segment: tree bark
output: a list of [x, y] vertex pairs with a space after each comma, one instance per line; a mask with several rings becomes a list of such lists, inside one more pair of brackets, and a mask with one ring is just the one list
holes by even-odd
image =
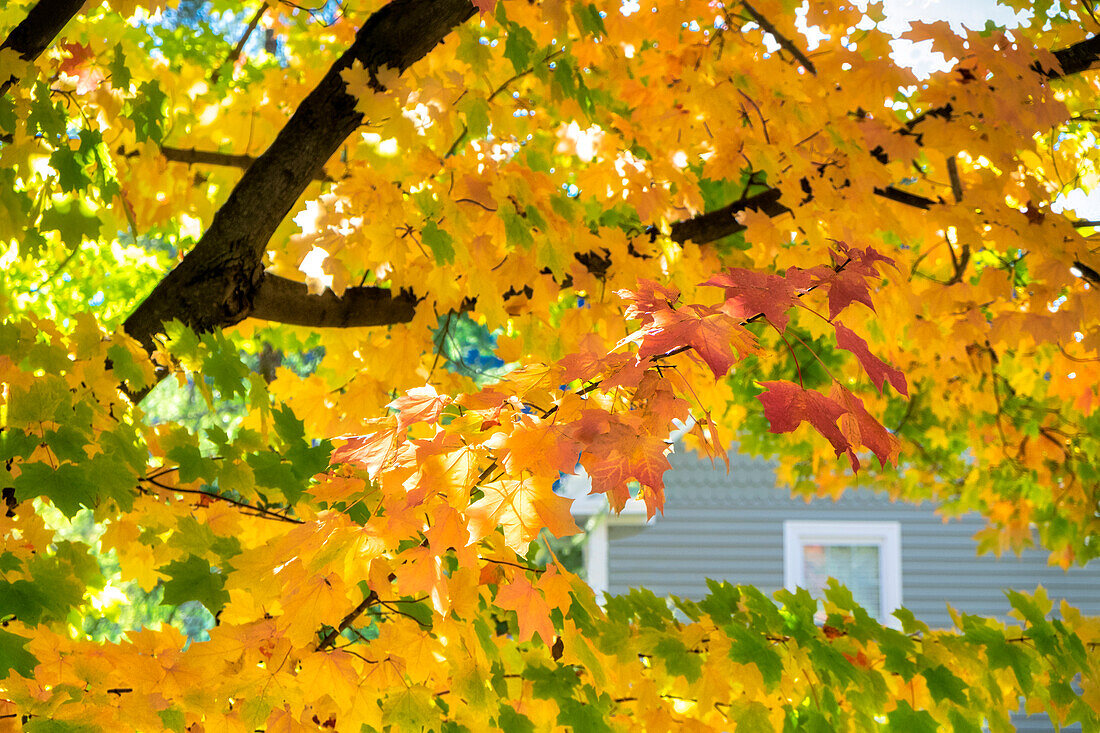
[[330, 290], [319, 295], [309, 294], [306, 284], [267, 273], [256, 295], [251, 317], [281, 323], [317, 327], [366, 327], [410, 322], [413, 318], [418, 300], [411, 292], [403, 291], [395, 295], [390, 289], [374, 287], [350, 287], [339, 297]]
[[[0, 49], [10, 48], [19, 52], [21, 58], [26, 61], [33, 61], [48, 47], [72, 17], [76, 15], [84, 4], [85, 0], [40, 0], [28, 13], [26, 17], [11, 31], [5, 41], [0, 45]], [[0, 83], [0, 95], [4, 95], [17, 78], [13, 76]]]
[[322, 173], [323, 165], [363, 120], [355, 108], [356, 100], [347, 93], [340, 73], [357, 60], [373, 72], [384, 66], [403, 71], [434, 48], [448, 33], [475, 13], [470, 0], [394, 0], [372, 15], [357, 33], [355, 41], [296, 110], [270, 147], [250, 165], [196, 246], [173, 271], [166, 276], [124, 323], [127, 332], [149, 349], [166, 321], [178, 318], [195, 331], [203, 332], [237, 323], [252, 313], [254, 299], [264, 278], [263, 257], [269, 239], [311, 181]]

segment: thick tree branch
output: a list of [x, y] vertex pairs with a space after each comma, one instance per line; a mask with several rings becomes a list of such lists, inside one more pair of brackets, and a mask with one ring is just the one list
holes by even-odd
[[414, 316], [418, 299], [407, 290], [394, 295], [390, 289], [374, 287], [349, 287], [340, 298], [329, 290], [320, 295], [309, 294], [306, 284], [267, 273], [256, 295], [251, 317], [287, 324], [317, 327], [367, 327], [410, 322]]
[[125, 321], [125, 331], [151, 350], [153, 339], [167, 321], [177, 317], [194, 330], [202, 332], [237, 323], [252, 313], [253, 301], [264, 278], [262, 258], [270, 238], [312, 180], [322, 173], [323, 165], [362, 122], [364, 117], [355, 109], [356, 99], [347, 93], [340, 73], [357, 61], [372, 72], [384, 66], [403, 71], [430, 51], [452, 30], [476, 12], [469, 0], [393, 0], [371, 16], [358, 32], [355, 41], [296, 110], [270, 147], [248, 168], [196, 246]]
[[1044, 69], [1037, 63], [1035, 68], [1040, 73], [1050, 78], [1058, 78], [1083, 72], [1092, 69], [1100, 58], [1100, 34], [1062, 49], [1056, 50], [1053, 53], [1061, 66], [1061, 73], [1053, 69]]
[[734, 217], [739, 213], [746, 210], [761, 211], [770, 217], [774, 217], [790, 211], [787, 207], [778, 202], [781, 194], [778, 189], [768, 189], [761, 193], [740, 199], [720, 209], [672, 224], [670, 238], [681, 244], [691, 241], [701, 244], [713, 241], [745, 229], [745, 226], [738, 223]]
[[[40, 0], [29, 12], [24, 20], [15, 27], [1, 45], [0, 49], [10, 48], [19, 52], [21, 58], [26, 61], [33, 61], [48, 47], [72, 17], [76, 15], [84, 4], [85, 0]], [[0, 83], [0, 95], [4, 94], [17, 79], [12, 76]]]

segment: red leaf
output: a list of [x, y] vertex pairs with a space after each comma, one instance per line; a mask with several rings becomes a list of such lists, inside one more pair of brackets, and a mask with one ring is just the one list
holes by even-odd
[[434, 387], [430, 386], [410, 389], [405, 395], [391, 402], [388, 406], [398, 411], [398, 431], [403, 432], [407, 426], [417, 422], [433, 423], [437, 421], [444, 407], [452, 401], [448, 395], [438, 395]]
[[[840, 422], [841, 430], [852, 444], [865, 446], [877, 457], [883, 467], [888, 462], [896, 466], [900, 450], [900, 441], [877, 420], [866, 411], [862, 401], [839, 383], [835, 382], [829, 395], [846, 411]], [[849, 448], [849, 456], [853, 463], [853, 469], [858, 470], [859, 463], [853, 452]]]
[[484, 15], [487, 13], [493, 13], [497, 0], [471, 0], [474, 7], [478, 9], [480, 15]]
[[617, 295], [630, 302], [624, 315], [627, 320], [641, 319], [644, 324], [650, 322], [652, 314], [672, 309], [672, 305], [679, 300], [679, 291], [674, 287], [667, 287], [650, 280], [640, 279], [637, 291], [632, 291], [624, 289], [616, 291]]
[[792, 431], [804, 421], [808, 422], [831, 443], [837, 455], [850, 451], [851, 445], [837, 425], [837, 419], [846, 412], [845, 408], [833, 400], [818, 392], [804, 389], [790, 382], [774, 381], [762, 383], [767, 391], [757, 396], [764, 407], [764, 413], [770, 424], [770, 432], [778, 434]]
[[664, 488], [663, 475], [671, 466], [666, 455], [668, 447], [664, 441], [651, 435], [640, 432], [637, 425], [620, 420], [612, 423], [610, 431], [599, 436], [582, 455], [581, 461], [592, 481], [592, 493], [606, 493], [612, 508], [619, 512], [630, 497], [628, 482], [634, 479], [649, 489], [644, 495], [649, 516], [653, 516], [656, 511], [663, 508]]
[[835, 318], [839, 312], [854, 302], [862, 303], [874, 312], [874, 308], [865, 276], [850, 265], [844, 269], [839, 271], [826, 270], [831, 273], [818, 280], [817, 284], [826, 288], [828, 293], [829, 309], [829, 319]]
[[367, 435], [350, 437], [348, 442], [336, 449], [331, 457], [331, 463], [352, 463], [364, 466], [372, 478], [396, 456], [397, 448], [399, 442], [399, 433], [394, 427]]
[[91, 65], [94, 55], [90, 45], [81, 45], [77, 43], [64, 43], [61, 48], [71, 55], [60, 62], [59, 69], [62, 73], [78, 78], [76, 93], [80, 95], [87, 94], [97, 88], [99, 84], [104, 78], [103, 72]]
[[796, 296], [796, 283], [791, 279], [772, 274], [761, 273], [741, 268], [731, 268], [728, 272], [716, 275], [702, 284], [725, 288], [726, 303], [722, 310], [739, 321], [762, 314], [781, 333], [789, 321], [788, 310], [798, 304]]
[[[617, 347], [629, 342], [639, 343], [638, 359], [643, 360], [653, 356], [666, 354], [690, 346], [704, 361], [717, 379], [728, 373], [732, 365], [749, 354], [758, 353], [755, 337], [734, 318], [716, 308], [700, 305], [691, 305], [678, 311], [666, 305], [663, 310], [657, 309], [642, 320], [648, 324], [620, 341]], [[736, 347], [740, 355], [735, 357], [731, 348], [731, 341]]]
[[845, 326], [840, 322], [835, 322], [835, 327], [838, 346], [854, 354], [876, 387], [882, 392], [885, 381], [889, 381], [896, 391], [902, 395], [908, 397], [907, 384], [904, 374], [899, 370], [890, 366], [875, 356], [869, 351], [866, 341]]

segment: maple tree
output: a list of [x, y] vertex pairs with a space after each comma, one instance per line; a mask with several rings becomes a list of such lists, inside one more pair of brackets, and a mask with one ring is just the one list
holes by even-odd
[[[906, 37], [932, 40], [951, 68], [923, 80], [891, 61], [879, 10], [834, 2], [645, 3], [347, 0], [338, 9], [267, 1], [214, 29], [236, 5], [218, 0], [187, 21], [157, 0], [42, 0], [0, 8], [0, 236], [5, 274], [1, 332], [0, 730], [435, 730], [824, 728], [1005, 729], [1019, 702], [1060, 722], [1100, 728], [1100, 622], [1044, 595], [1009, 592], [1014, 623], [957, 614], [955, 630], [932, 630], [902, 609], [894, 626], [877, 623], [835, 584], [825, 594], [826, 623], [814, 624], [820, 603], [804, 591], [775, 594], [713, 581], [706, 599], [666, 601], [642, 590], [601, 604], [556, 558], [535, 562], [541, 540], [578, 531], [554, 482], [582, 466], [614, 511], [635, 495], [659, 513], [671, 430], [688, 424], [687, 444], [721, 461], [728, 439], [781, 455], [784, 482], [826, 495], [858, 483], [988, 517], [978, 550], [1015, 551], [1038, 539], [1058, 564], [1088, 563], [1098, 553], [1100, 300], [1092, 223], [1051, 207], [1063, 192], [1096, 186], [1095, 99], [1100, 38], [1088, 3], [1026, 5], [1021, 27], [957, 34], [945, 24], [916, 24]], [[123, 609], [199, 606], [211, 615], [191, 636]], [[227, 420], [163, 419], [154, 407], [181, 386]], [[455, 355], [456, 333], [475, 334], [500, 368], [487, 375]]]

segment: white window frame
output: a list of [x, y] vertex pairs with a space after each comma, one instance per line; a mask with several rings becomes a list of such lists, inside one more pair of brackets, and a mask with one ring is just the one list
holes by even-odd
[[830, 546], [877, 546], [879, 550], [880, 605], [879, 616], [884, 625], [896, 627], [901, 624], [890, 614], [902, 606], [901, 540], [900, 522], [895, 521], [837, 521], [815, 520], [788, 520], [783, 522], [784, 534], [784, 587], [792, 592], [799, 586], [805, 587], [805, 573], [803, 547], [809, 544], [817, 544]]

